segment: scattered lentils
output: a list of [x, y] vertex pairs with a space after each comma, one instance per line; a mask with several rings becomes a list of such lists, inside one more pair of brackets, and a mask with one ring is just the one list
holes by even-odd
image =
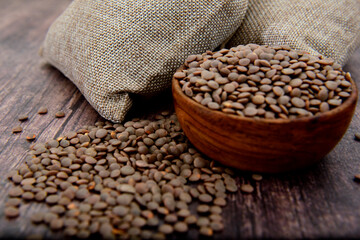
[[[140, 237], [165, 238], [165, 236], [174, 232], [187, 232], [190, 225], [197, 224], [200, 234], [210, 236], [216, 231], [221, 231], [224, 227], [220, 209], [226, 205], [226, 192], [237, 192], [236, 182], [232, 177], [233, 171], [205, 158], [190, 145], [181, 128], [175, 115], [164, 112], [151, 120], [136, 119], [122, 124], [115, 124], [108, 122], [98, 122], [93, 126], [86, 126], [79, 130], [71, 132], [55, 140], [51, 140], [44, 144], [38, 143], [32, 145], [29, 157], [17, 170], [8, 174], [9, 179], [16, 185], [9, 190], [9, 198], [4, 212], [7, 217], [15, 217], [19, 215], [20, 198], [28, 202], [34, 201], [46, 203], [49, 207], [48, 212], [32, 214], [31, 221], [35, 223], [45, 223], [53, 230], [63, 230], [65, 235], [86, 238], [93, 234], [99, 233], [105, 238], [112, 238], [119, 234], [125, 238]], [[196, 201], [201, 203], [197, 209], [201, 217], [190, 211], [189, 205]], [[211, 73], [204, 78], [213, 78]]]

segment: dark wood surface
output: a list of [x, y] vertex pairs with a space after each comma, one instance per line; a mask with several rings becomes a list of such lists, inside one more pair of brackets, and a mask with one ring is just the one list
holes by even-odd
[[[61, 232], [53, 233], [44, 226], [35, 226], [30, 223], [29, 216], [40, 209], [41, 205], [25, 204], [21, 207], [21, 217], [11, 221], [5, 218], [3, 212], [8, 190], [11, 185], [5, 178], [5, 174], [18, 166], [23, 162], [30, 145], [25, 139], [26, 135], [32, 133], [37, 135], [36, 142], [44, 142], [71, 130], [75, 130], [84, 125], [92, 124], [101, 118], [87, 102], [75, 86], [58, 71], [44, 63], [37, 53], [43, 39], [49, 26], [71, 1], [67, 0], [0, 0], [0, 151], [0, 238], [14, 237], [23, 238], [39, 234], [45, 238], [61, 238]], [[228, 205], [224, 208], [225, 229], [222, 233], [214, 235], [216, 239], [259, 238], [360, 238], [360, 184], [353, 181], [354, 174], [360, 173], [360, 142], [354, 141], [354, 134], [360, 131], [360, 111], [358, 106], [353, 119], [344, 137], [334, 150], [318, 164], [310, 168], [297, 172], [264, 175], [263, 181], [256, 183], [249, 179], [249, 173], [238, 172], [237, 180], [239, 184], [250, 181], [256, 187], [254, 193], [250, 194], [239, 193], [230, 195]], [[360, 48], [352, 57], [345, 67], [345, 71], [350, 71], [357, 84], [360, 85]], [[48, 106], [49, 114], [42, 116], [35, 114], [40, 106]], [[11, 129], [19, 124], [25, 129], [21, 134], [12, 134]], [[66, 118], [54, 119], [54, 113], [59, 110], [65, 110]], [[17, 118], [21, 114], [29, 114], [29, 120], [20, 124]], [[196, 231], [189, 231], [189, 238], [197, 238]]]

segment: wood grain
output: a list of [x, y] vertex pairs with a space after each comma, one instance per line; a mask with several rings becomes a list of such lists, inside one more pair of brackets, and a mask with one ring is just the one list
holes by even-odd
[[[53, 20], [70, 4], [72, 0], [0, 0], [0, 128], [0, 176], [0, 238], [24, 238], [36, 234], [48, 239], [62, 238], [61, 232], [53, 233], [44, 226], [33, 226], [28, 218], [43, 207], [36, 204], [24, 204], [21, 208], [21, 217], [14, 220], [7, 220], [2, 213], [10, 184], [4, 177], [6, 173], [22, 163], [30, 145], [25, 139], [26, 135], [32, 133], [37, 134], [37, 142], [42, 142], [102, 119], [86, 101], [77, 88], [57, 70], [43, 63], [37, 53], [48, 28]], [[249, 180], [250, 173], [238, 172], [238, 184], [250, 182], [257, 188], [253, 194], [232, 194], [224, 211], [225, 231], [215, 235], [214, 239], [270, 238], [360, 238], [360, 184], [353, 181], [353, 176], [360, 172], [359, 158], [360, 154], [360, 142], [354, 141], [354, 133], [360, 131], [360, 111], [358, 106], [349, 128], [341, 141], [329, 155], [320, 163], [310, 168], [300, 171], [282, 174], [264, 175], [264, 180], [260, 182]], [[132, 112], [132, 116], [142, 116], [144, 108], [148, 114], [156, 108], [166, 108], [171, 103], [168, 92], [158, 100], [145, 104], [137, 103], [141, 110]], [[360, 80], [360, 49], [351, 58], [345, 70], [350, 71], [358, 85]], [[198, 239], [197, 231], [191, 230], [186, 236], [178, 235], [173, 239]], [[40, 106], [48, 106], [49, 114], [42, 116], [35, 114]], [[54, 119], [54, 113], [59, 110], [65, 110], [66, 118]], [[29, 120], [22, 124], [17, 119], [18, 115], [25, 113], [29, 115]], [[20, 124], [25, 130], [19, 134], [12, 134], [11, 129]]]

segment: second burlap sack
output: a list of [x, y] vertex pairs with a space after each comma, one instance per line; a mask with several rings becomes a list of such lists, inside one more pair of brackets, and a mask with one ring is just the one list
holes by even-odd
[[247, 0], [205, 0], [173, 1], [158, 0], [154, 1], [140, 0], [110, 0], [106, 1], [88, 0], [74, 0], [61, 16], [53, 23], [48, 32], [40, 54], [49, 62], [57, 68], [75, 84], [89, 102], [104, 118], [117, 122], [122, 121], [132, 104], [134, 96], [151, 96], [171, 87], [171, 76], [189, 54], [200, 54], [219, 45], [239, 27], [247, 9]]
[[308, 51], [313, 54], [321, 54], [332, 58], [339, 63], [344, 65], [350, 56], [360, 44], [360, 0], [257, 0], [251, 0], [245, 18], [240, 26], [226, 45], [228, 47], [251, 43], [274, 45], [281, 45], [286, 44], [295, 49]]

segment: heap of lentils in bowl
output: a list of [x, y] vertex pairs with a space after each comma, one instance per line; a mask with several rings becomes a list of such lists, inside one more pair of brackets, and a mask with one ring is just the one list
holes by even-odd
[[174, 78], [178, 79], [184, 93], [197, 102], [211, 109], [221, 111], [225, 113], [248, 117], [271, 119], [290, 119], [313, 116], [330, 110], [342, 104], [350, 95], [352, 90], [350, 81], [351, 77], [349, 73], [345, 73], [339, 64], [332, 59], [319, 55], [315, 56], [303, 51], [293, 50], [288, 46], [273, 46], [249, 44], [239, 46], [229, 49], [225, 49], [215, 52], [208, 51], [201, 55], [191, 55], [187, 58], [183, 69], [174, 74]]

